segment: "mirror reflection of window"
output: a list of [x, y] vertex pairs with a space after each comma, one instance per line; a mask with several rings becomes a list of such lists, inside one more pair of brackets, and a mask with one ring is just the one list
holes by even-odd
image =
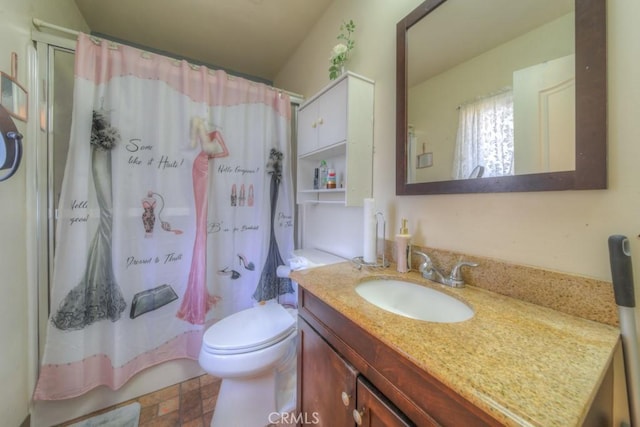
[[508, 89], [495, 94], [460, 105], [458, 127], [452, 172], [452, 179], [466, 179], [474, 175], [474, 170], [482, 167], [484, 177], [492, 177], [514, 175], [514, 143], [513, 94], [512, 90]]
[[[429, 135], [430, 149], [438, 160], [432, 168], [417, 169], [412, 181], [410, 175], [411, 168], [407, 168], [408, 182], [434, 182], [468, 178], [475, 165], [464, 168], [464, 172], [453, 170], [459, 114], [456, 107], [467, 100], [492, 92], [501, 87], [510, 87], [514, 89], [515, 150], [514, 169], [501, 171], [485, 165], [484, 177], [527, 174], [575, 169], [575, 165], [563, 160], [566, 152], [570, 161], [575, 159], [575, 138], [568, 127], [560, 128], [559, 123], [573, 123], [574, 99], [570, 90], [557, 91], [555, 83], [547, 85], [531, 94], [548, 93], [550, 118], [563, 117], [562, 120], [549, 121], [550, 129], [554, 131], [554, 137], [548, 140], [548, 155], [534, 157], [531, 153], [540, 151], [540, 144], [532, 129], [540, 118], [532, 103], [527, 101], [525, 110], [522, 101], [525, 93], [521, 89], [537, 79], [537, 70], [544, 67], [546, 72], [558, 58], [567, 58], [565, 62], [575, 61], [575, 50], [573, 1], [567, 0], [532, 0], [515, 2], [496, 0], [481, 2], [470, 0], [449, 0], [408, 30], [407, 73], [407, 121], [419, 131]], [[574, 74], [573, 68], [564, 67], [563, 72]], [[525, 82], [524, 70], [531, 70]], [[451, 34], [449, 38], [442, 40], [442, 34]], [[439, 43], [426, 43], [432, 40], [439, 40]], [[566, 107], [567, 114], [559, 110]], [[562, 74], [562, 81], [569, 79]]]

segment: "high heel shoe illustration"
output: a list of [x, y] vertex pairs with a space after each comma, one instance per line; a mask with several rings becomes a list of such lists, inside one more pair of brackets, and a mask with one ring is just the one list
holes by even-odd
[[239, 262], [244, 268], [251, 271], [255, 270], [255, 266], [253, 262], [248, 262], [245, 256], [241, 254], [238, 254]]
[[225, 267], [224, 269], [220, 270], [217, 271], [217, 274], [221, 275], [230, 276], [233, 280], [237, 279], [241, 277], [240, 273], [235, 270], [230, 270], [229, 267]]

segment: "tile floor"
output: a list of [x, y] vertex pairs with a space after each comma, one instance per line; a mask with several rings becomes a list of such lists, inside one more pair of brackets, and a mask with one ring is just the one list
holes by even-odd
[[91, 417], [137, 401], [141, 406], [139, 427], [209, 427], [220, 387], [221, 379], [206, 374], [165, 388], [109, 408], [69, 421], [56, 427], [63, 427]]

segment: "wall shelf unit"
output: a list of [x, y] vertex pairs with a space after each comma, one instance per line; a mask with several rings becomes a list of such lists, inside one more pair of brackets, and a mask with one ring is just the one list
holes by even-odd
[[[372, 191], [373, 133], [374, 84], [372, 80], [347, 72], [328, 85], [301, 106], [298, 115], [298, 128], [297, 203], [322, 203], [341, 204], [347, 206], [362, 206], [364, 198], [371, 197]], [[314, 170], [319, 167], [322, 161], [326, 162], [328, 168], [336, 169], [336, 189], [319, 188], [314, 190]]]

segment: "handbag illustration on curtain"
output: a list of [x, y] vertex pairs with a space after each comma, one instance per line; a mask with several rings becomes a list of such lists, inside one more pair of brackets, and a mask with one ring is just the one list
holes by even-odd
[[114, 276], [111, 251], [112, 245], [112, 208], [111, 151], [119, 141], [120, 136], [118, 130], [111, 126], [104, 112], [93, 111], [91, 134], [91, 168], [99, 210], [99, 224], [89, 248], [84, 275], [79, 284], [70, 291], [61, 302], [51, 321], [60, 330], [79, 330], [100, 320], [108, 319], [115, 323], [127, 306]]

